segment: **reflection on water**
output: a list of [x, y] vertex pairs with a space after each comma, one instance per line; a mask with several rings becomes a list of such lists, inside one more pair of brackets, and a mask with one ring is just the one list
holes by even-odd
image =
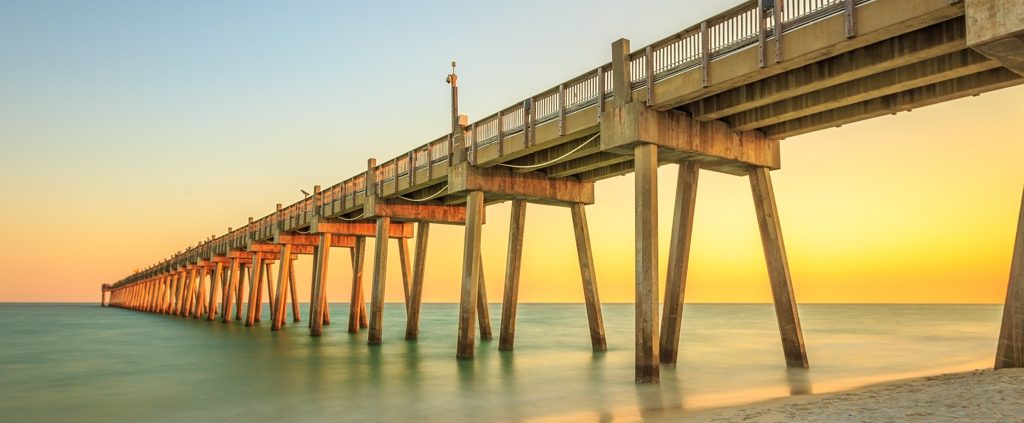
[[[267, 321], [249, 329], [240, 323], [222, 324], [84, 305], [0, 304], [0, 382], [0, 409], [9, 421], [179, 421], [185, 420], [382, 421], [633, 421], [686, 413], [695, 409], [751, 402], [769, 398], [845, 389], [879, 381], [990, 366], [1002, 308], [998, 306], [930, 305], [803, 305], [801, 311], [811, 369], [786, 369], [771, 305], [687, 305], [678, 366], [663, 368], [660, 386], [633, 385], [633, 306], [610, 303], [603, 308], [610, 350], [604, 353], [591, 352], [585, 308], [581, 305], [520, 305], [515, 353], [497, 351], [497, 340], [478, 344], [475, 361], [455, 361], [456, 304], [424, 304], [420, 341], [404, 341], [404, 306], [389, 303], [385, 313], [384, 346], [366, 346], [366, 334], [346, 334], [347, 304], [331, 305], [334, 321], [321, 338], [309, 338], [305, 322], [287, 325], [281, 332], [271, 332]], [[500, 316], [499, 306], [492, 305], [491, 315]]]

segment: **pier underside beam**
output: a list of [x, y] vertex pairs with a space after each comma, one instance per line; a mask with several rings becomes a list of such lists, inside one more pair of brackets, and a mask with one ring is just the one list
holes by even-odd
[[996, 353], [995, 368], [1017, 368], [1024, 367], [1024, 195], [1022, 195], [1021, 207], [1011, 264], [1010, 277], [1003, 312], [1002, 324]]
[[781, 139], [894, 113], [906, 111], [969, 96], [983, 93], [1024, 83], [1024, 78], [1004, 68], [997, 68], [986, 71], [960, 77], [896, 93], [786, 121], [781, 123], [760, 128], [770, 139]]
[[704, 121], [718, 119], [787, 99], [844, 83], [961, 50], [965, 47], [965, 26], [963, 20], [951, 19], [940, 23], [818, 61], [701, 99], [682, 107], [692, 113], [696, 119]]
[[[594, 200], [593, 182], [583, 182], [573, 177], [552, 179], [541, 172], [519, 173], [510, 168], [498, 167], [482, 168], [473, 166], [468, 163], [461, 163], [450, 168], [448, 180], [449, 194], [480, 192], [485, 194], [487, 202], [504, 201], [519, 199], [526, 200], [533, 203], [564, 206], [576, 203], [593, 204]], [[448, 197], [456, 201], [464, 201], [461, 194]]]
[[966, 49], [874, 75], [794, 97], [736, 114], [726, 118], [739, 131], [751, 130], [884, 96], [1001, 67], [1000, 63], [972, 50]]
[[[648, 107], [641, 102], [635, 101], [618, 107], [610, 108], [603, 113], [601, 123], [601, 148], [607, 152], [635, 156], [633, 149], [638, 143], [652, 144], [660, 148], [662, 153], [660, 159], [664, 161], [679, 161], [683, 159], [700, 160], [704, 168], [740, 176], [745, 175], [751, 167], [764, 167], [775, 169], [780, 168], [780, 153], [778, 141], [769, 139], [760, 131], [737, 131], [724, 121], [710, 121], [704, 122], [693, 119], [688, 113], [675, 110], [658, 111]], [[595, 180], [607, 176], [602, 173], [603, 167], [578, 174], [583, 180]], [[619, 173], [627, 173], [632, 170], [627, 160], [617, 164]]]

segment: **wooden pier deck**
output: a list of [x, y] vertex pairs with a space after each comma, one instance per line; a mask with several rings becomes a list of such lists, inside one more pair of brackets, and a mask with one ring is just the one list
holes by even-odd
[[[452, 131], [387, 161], [368, 160], [367, 168], [302, 200], [197, 245], [103, 288], [103, 304], [186, 316], [243, 320], [250, 326], [262, 318], [259, 304], [265, 296], [271, 303], [272, 330], [283, 326], [290, 297], [293, 320], [300, 321], [292, 262], [300, 253], [313, 255], [309, 324], [313, 336], [331, 319], [325, 296], [329, 252], [336, 247], [350, 248], [354, 272], [349, 332], [369, 328], [369, 344], [380, 344], [388, 242], [375, 243], [368, 310], [362, 280], [366, 237], [395, 240], [399, 249], [408, 320], [406, 339], [416, 339], [430, 223], [465, 225], [457, 356], [471, 359], [478, 323], [482, 338], [492, 336], [484, 291], [480, 290], [480, 239], [486, 204], [513, 201], [499, 349], [513, 350], [524, 218], [527, 203], [567, 206], [573, 218], [593, 349], [601, 352], [607, 347], [584, 205], [594, 203], [594, 181], [633, 172], [636, 176], [636, 382], [657, 383], [660, 363], [676, 363], [698, 174], [701, 169], [750, 178], [787, 366], [809, 366], [769, 171], [781, 168], [780, 141], [795, 136], [1024, 83], [1024, 4], [1010, 0], [778, 0], [746, 2], [643, 48], [633, 49], [624, 38], [612, 44], [611, 61], [473, 122], [456, 114]], [[671, 163], [679, 165], [664, 302], [659, 301], [657, 202], [657, 167]], [[1016, 334], [1009, 350], [1020, 352], [1024, 334]], [[453, 97], [457, 97], [456, 76], [452, 75]], [[1024, 290], [1019, 280], [1010, 289]]]

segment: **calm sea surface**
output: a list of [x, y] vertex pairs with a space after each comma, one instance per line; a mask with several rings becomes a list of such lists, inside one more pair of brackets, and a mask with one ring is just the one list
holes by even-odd
[[266, 321], [255, 327], [170, 317], [86, 304], [0, 304], [0, 421], [296, 421], [632, 421], [677, 414], [701, 408], [751, 402], [781, 396], [831, 391], [887, 380], [991, 366], [1002, 306], [972, 305], [801, 305], [800, 310], [811, 367], [810, 371], [786, 371], [771, 305], [686, 305], [679, 366], [663, 369], [661, 386], [633, 385], [633, 305], [611, 304], [603, 305], [609, 352], [591, 353], [585, 309], [580, 305], [520, 305], [515, 353], [497, 351], [499, 305], [490, 305], [496, 340], [478, 344], [475, 361], [454, 360], [457, 304], [424, 304], [419, 342], [404, 342], [404, 306], [388, 303], [385, 313], [384, 346], [367, 347], [365, 330], [358, 335], [346, 334], [347, 304], [331, 304], [334, 321], [321, 338], [309, 338], [305, 321], [272, 333]]

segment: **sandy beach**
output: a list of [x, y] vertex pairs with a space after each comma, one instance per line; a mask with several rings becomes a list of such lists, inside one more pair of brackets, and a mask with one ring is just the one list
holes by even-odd
[[[984, 370], [948, 374], [877, 384], [850, 391], [784, 398], [755, 404], [702, 411], [687, 415], [681, 420], [699, 422], [730, 422], [741, 421], [764, 422], [862, 422], [866, 421], [889, 422], [921, 421], [934, 422], [1024, 422], [1024, 369], [1005, 369], [996, 371]], [[672, 421], [680, 420], [677, 415]]]

